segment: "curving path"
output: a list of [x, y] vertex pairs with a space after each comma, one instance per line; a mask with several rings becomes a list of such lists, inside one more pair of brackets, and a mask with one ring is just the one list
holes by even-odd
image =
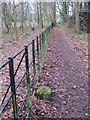
[[[42, 79], [44, 80], [45, 84], [51, 86], [51, 87], [53, 90], [52, 99], [51, 103], [52, 105], [56, 103], [57, 105], [56, 110], [57, 108], [57, 112], [56, 117], [65, 118], [88, 118], [88, 80], [87, 71], [78, 61], [75, 51], [74, 52], [72, 48], [70, 48], [68, 43], [65, 39], [61, 29], [55, 28], [54, 28], [52, 36], [52, 40], [49, 47], [47, 57], [45, 63], [44, 69], [42, 75]], [[54, 116], [55, 118], [55, 115]]]

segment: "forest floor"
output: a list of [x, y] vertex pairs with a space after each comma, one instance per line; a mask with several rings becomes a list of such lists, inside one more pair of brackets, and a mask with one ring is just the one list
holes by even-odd
[[61, 28], [55, 27], [53, 31], [51, 41], [48, 50], [45, 62], [43, 67], [43, 71], [41, 75], [41, 83], [40, 81], [39, 85], [47, 85], [51, 87], [52, 89], [52, 99], [51, 101], [45, 100], [40, 100], [36, 98], [34, 100], [33, 105], [34, 103], [32, 110], [34, 115], [42, 117], [53, 118], [88, 118], [88, 73], [87, 71], [88, 67], [88, 42], [86, 37], [85, 39], [85, 35], [78, 35], [73, 31], [75, 30], [64, 27], [59, 27]]
[[18, 38], [16, 41], [16, 34], [12, 32], [8, 33], [3, 32], [2, 35], [2, 40], [1, 44], [2, 42], [2, 47], [0, 49], [1, 56], [0, 57], [0, 64], [4, 63], [7, 59], [8, 61], [8, 57], [10, 57], [18, 53], [24, 46], [28, 44], [34, 39], [35, 39], [35, 37], [41, 33], [41, 32], [45, 30], [45, 28], [42, 29], [40, 28], [33, 30], [30, 29], [26, 30], [21, 31], [23, 30], [18, 30]]

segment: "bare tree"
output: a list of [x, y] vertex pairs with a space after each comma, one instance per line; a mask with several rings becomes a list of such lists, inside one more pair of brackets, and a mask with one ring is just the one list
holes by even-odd
[[54, 17], [54, 21], [53, 19], [54, 24], [56, 24], [56, 2], [54, 2], [54, 9], [53, 7], [54, 13], [53, 12]]
[[39, 26], [40, 23], [40, 19], [39, 8], [39, 3], [37, 1], [36, 5], [37, 7], [36, 11], [37, 9], [37, 22]]
[[7, 32], [11, 31], [10, 30], [10, 24], [9, 17], [8, 6], [6, 2], [4, 2], [2, 3], [2, 7], [3, 19], [4, 23], [7, 29]]
[[14, 29], [16, 36], [16, 40], [18, 40], [18, 36], [17, 27], [17, 13], [16, 8], [15, 1], [13, 0], [13, 17], [14, 25]]
[[56, 12], [59, 12], [60, 16], [65, 23], [67, 22], [68, 18], [68, 8], [69, 10], [67, 3], [68, 2], [59, 2], [58, 4], [57, 2], [58, 11]]
[[75, 26], [77, 34], [78, 33], [80, 33], [80, 18], [79, 14], [80, 8], [80, 3], [79, 2], [75, 2], [75, 9], [76, 21], [76, 25]]
[[40, 7], [40, 24], [43, 29], [43, 21], [42, 8], [42, 3], [41, 2], [39, 3]]
[[24, 4], [25, 3], [21, 2], [21, 26], [20, 26], [23, 30], [24, 26]]

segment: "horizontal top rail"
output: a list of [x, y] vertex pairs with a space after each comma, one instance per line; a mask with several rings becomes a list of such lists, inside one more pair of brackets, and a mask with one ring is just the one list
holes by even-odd
[[33, 43], [31, 42], [26, 46], [28, 47]]
[[2, 68], [10, 62], [10, 60], [7, 60], [7, 61], [0, 65], [0, 70]]
[[[8, 57], [14, 59], [15, 58], [26, 49], [24, 48], [21, 50], [15, 55], [11, 57]], [[12, 60], [8, 59], [7, 61], [0, 65], [0, 69], [4, 67], [6, 65]]]
[[15, 58], [25, 50], [25, 48], [24, 48], [17, 53], [17, 54], [12, 57], [13, 60]]

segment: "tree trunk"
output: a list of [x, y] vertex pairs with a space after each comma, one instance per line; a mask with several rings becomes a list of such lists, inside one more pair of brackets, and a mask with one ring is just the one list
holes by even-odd
[[16, 6], [14, 2], [14, 0], [13, 1], [13, 15], [14, 25], [14, 29], [16, 36], [16, 40], [18, 40], [18, 36], [17, 27], [17, 19], [16, 10]]
[[9, 32], [9, 26], [10, 28], [9, 24], [9, 20], [8, 22], [9, 17], [7, 9], [7, 3], [5, 2], [3, 3], [2, 4], [2, 10], [4, 23], [6, 27], [7, 31], [8, 34]]
[[24, 6], [22, 1], [21, 6], [21, 26], [23, 29], [24, 25]]
[[39, 5], [38, 1], [36, 5], [37, 7], [37, 20], [38, 26], [40, 24], [39, 13]]
[[54, 10], [53, 8], [54, 12], [54, 20], [53, 21], [55, 25], [56, 23], [56, 2], [54, 2]]
[[42, 5], [40, 1], [40, 22], [42, 29], [43, 27], [43, 22], [42, 11]]
[[80, 22], [79, 9], [80, 5], [79, 2], [76, 2], [75, 5], [75, 9], [76, 19], [76, 23], [75, 28], [77, 33], [80, 33]]
[[61, 5], [63, 5], [62, 12], [62, 17], [65, 23], [67, 22], [68, 18], [67, 10], [70, 8], [67, 7], [67, 3], [66, 2], [62, 2], [64, 3]]

